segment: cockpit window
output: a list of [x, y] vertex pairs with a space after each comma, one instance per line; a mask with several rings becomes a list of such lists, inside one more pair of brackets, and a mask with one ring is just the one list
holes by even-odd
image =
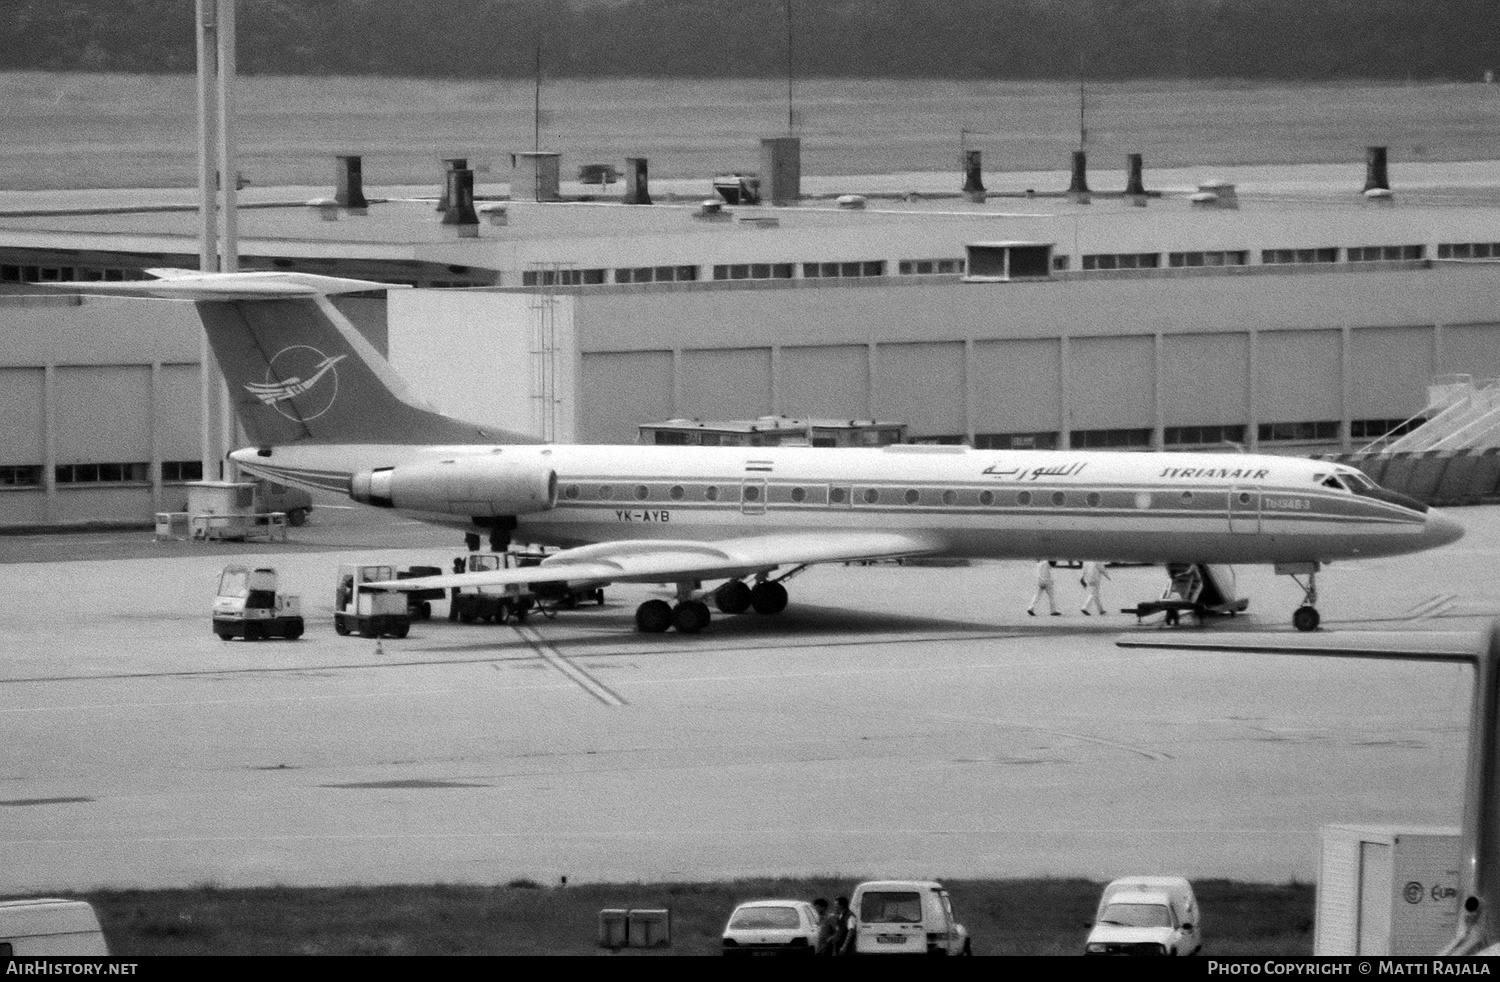
[[1342, 484], [1337, 476], [1330, 476], [1322, 481], [1322, 486], [1328, 488], [1339, 490], [1347, 490], [1344, 484]]
[[1425, 513], [1430, 509], [1427, 505], [1406, 495], [1383, 488], [1359, 471], [1347, 471], [1331, 476], [1321, 482], [1323, 487], [1345, 488], [1358, 495], [1393, 504], [1418, 512]]
[[1353, 490], [1357, 492], [1366, 492], [1375, 490], [1378, 486], [1364, 474], [1355, 472], [1341, 475], [1345, 484]]

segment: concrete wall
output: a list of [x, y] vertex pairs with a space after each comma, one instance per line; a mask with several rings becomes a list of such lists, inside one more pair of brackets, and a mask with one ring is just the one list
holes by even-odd
[[992, 284], [851, 282], [723, 287], [666, 285], [578, 292], [575, 324], [585, 370], [580, 379], [578, 440], [613, 442], [633, 440], [637, 425], [677, 416], [752, 416], [768, 413], [900, 419], [920, 438], [1053, 430], [1149, 428], [1160, 446], [1164, 426], [1246, 425], [1252, 445], [1260, 423], [1340, 421], [1337, 445], [1347, 448], [1349, 420], [1404, 418], [1421, 410], [1432, 375], [1448, 370], [1500, 376], [1500, 329], [1490, 310], [1500, 284], [1500, 266], [1440, 264], [1434, 267], [1351, 270], [1068, 277], [1049, 282]]

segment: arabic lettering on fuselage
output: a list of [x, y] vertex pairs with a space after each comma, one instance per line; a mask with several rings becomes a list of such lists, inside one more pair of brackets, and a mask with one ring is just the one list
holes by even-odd
[[984, 470], [982, 474], [999, 478], [1008, 478], [1018, 481], [1034, 481], [1043, 478], [1057, 478], [1074, 476], [1082, 471], [1087, 465], [1083, 462], [1072, 462], [1074, 463], [1030, 468], [1016, 467], [1002, 468], [1000, 464], [994, 464]]

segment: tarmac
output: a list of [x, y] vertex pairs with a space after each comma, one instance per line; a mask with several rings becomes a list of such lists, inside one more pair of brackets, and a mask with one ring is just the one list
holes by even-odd
[[[1149, 873], [1278, 882], [1316, 878], [1320, 826], [1332, 824], [1458, 825], [1470, 682], [1464, 667], [1117, 649], [1119, 634], [1174, 629], [1117, 612], [1164, 589], [1161, 569], [1113, 568], [1103, 590], [1111, 616], [1082, 617], [1083, 590], [1065, 570], [1057, 578], [1062, 617], [1028, 617], [1032, 564], [822, 566], [790, 580], [791, 606], [779, 617], [718, 615], [702, 636], [636, 634], [632, 612], [652, 589], [610, 586], [606, 603], [506, 626], [449, 624], [443, 610], [399, 641], [336, 636], [330, 611], [337, 563], [357, 560], [446, 566], [459, 547], [455, 534], [360, 511], [323, 508], [285, 544], [153, 543], [149, 531], [0, 536], [0, 862], [7, 894], [127, 887], [382, 884], [706, 880], [771, 875], [1108, 878]], [[1478, 630], [1500, 611], [1500, 506], [1454, 509], [1468, 535], [1431, 554], [1334, 565], [1318, 577], [1325, 629]], [[220, 568], [231, 562], [277, 566], [286, 590], [301, 594], [309, 628], [300, 641], [222, 642], [211, 633], [209, 612]], [[1266, 568], [1238, 569], [1251, 611], [1222, 627], [1286, 631], [1301, 591]]]

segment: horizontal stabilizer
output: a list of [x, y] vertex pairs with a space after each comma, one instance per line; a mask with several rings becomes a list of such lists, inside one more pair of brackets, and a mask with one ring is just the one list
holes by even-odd
[[176, 269], [150, 269], [149, 273], [159, 278], [150, 280], [128, 281], [55, 283], [46, 285], [63, 292], [116, 296], [139, 296], [194, 301], [280, 300], [349, 293], [408, 288], [402, 285], [297, 272], [278, 272], [206, 273]]

